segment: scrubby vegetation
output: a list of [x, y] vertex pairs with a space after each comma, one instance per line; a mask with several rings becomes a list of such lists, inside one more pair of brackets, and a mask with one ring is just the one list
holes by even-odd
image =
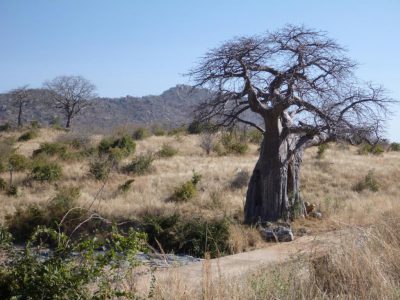
[[130, 164], [129, 164], [124, 168], [125, 172], [136, 175], [143, 175], [149, 172], [151, 168], [151, 166], [154, 160], [155, 159], [153, 154], [152, 153], [148, 153], [146, 154], [140, 155], [134, 158]]
[[[20, 133], [7, 132], [7, 136], [0, 137], [0, 161], [3, 167], [0, 176], [1, 222], [0, 239], [7, 239], [7, 231], [12, 233], [14, 242], [27, 242], [37, 229], [55, 230], [68, 237], [77, 225], [89, 218], [71, 237], [72, 243], [104, 243], [111, 232], [113, 223], [120, 224], [118, 231], [126, 238], [130, 226], [146, 234], [151, 247], [168, 252], [206, 257], [215, 257], [247, 250], [262, 244], [258, 230], [242, 224], [243, 201], [252, 169], [257, 159], [259, 143], [244, 131], [212, 133], [212, 147], [208, 156], [200, 146], [203, 135], [188, 135], [181, 131], [178, 135], [156, 135], [134, 142], [129, 135], [119, 134], [112, 137], [88, 139], [69, 132], [40, 129], [36, 140], [19, 143], [15, 142]], [[385, 219], [390, 212], [399, 209], [397, 182], [399, 163], [395, 149], [378, 155], [357, 156], [359, 147], [337, 145], [332, 143], [323, 154], [323, 160], [315, 160], [321, 150], [315, 147], [306, 151], [302, 175], [303, 197], [316, 205], [323, 214], [324, 219], [296, 221], [293, 226], [314, 233], [339, 228], [344, 224], [355, 224], [361, 228], [371, 225], [378, 219]], [[327, 279], [344, 287], [341, 292], [353, 295], [339, 278], [313, 272], [313, 266], [319, 263], [299, 261], [280, 266], [267, 274], [260, 271], [241, 284], [238, 298], [245, 299], [245, 292], [257, 298], [266, 295], [273, 297], [290, 298], [291, 289], [295, 288], [311, 299], [319, 299], [320, 293], [314, 287], [331, 294], [325, 283]], [[66, 287], [74, 287], [77, 279], [69, 261], [49, 262], [47, 274], [44, 270], [45, 266], [32, 259], [33, 255], [28, 258], [32, 272], [26, 271], [28, 281], [46, 289], [49, 283], [45, 280], [41, 286], [33, 277], [33, 272], [41, 272], [54, 278], [53, 284], [62, 290]], [[32, 288], [21, 283], [19, 270], [27, 268], [28, 263], [18, 263], [7, 266], [0, 275], [1, 284], [13, 285], [17, 282], [21, 289], [13, 287], [14, 295], [24, 295], [22, 290]], [[300, 268], [300, 264], [319, 280], [306, 277], [304, 283], [311, 292], [307, 295], [303, 288], [291, 284], [296, 272], [288, 273], [291, 268]], [[88, 281], [82, 280], [81, 290], [93, 297], [94, 287], [92, 277]], [[159, 150], [170, 147], [179, 150], [179, 154], [162, 159]], [[112, 277], [99, 277], [105, 291], [114, 284]], [[44, 235], [40, 235], [41, 240], [54, 249], [59, 246]], [[345, 272], [348, 276], [360, 276], [341, 264], [338, 273]], [[9, 164], [13, 166], [13, 183], [9, 185]], [[248, 150], [236, 152], [234, 144], [244, 145]], [[154, 289], [154, 298], [163, 298], [160, 289]], [[232, 294], [231, 286], [224, 286], [225, 296]], [[327, 259], [340, 263], [337, 256]], [[79, 155], [79, 159], [70, 159], [72, 155]], [[357, 280], [371, 280], [361, 276]], [[60, 222], [69, 210], [68, 216]], [[62, 271], [55, 273], [55, 267]]]
[[37, 130], [33, 129], [31, 130], [30, 130], [26, 132], [19, 136], [18, 141], [22, 142], [27, 141], [28, 141], [37, 137], [38, 135], [38, 134]]
[[48, 162], [43, 160], [39, 160], [35, 162], [34, 161], [33, 167], [31, 173], [31, 178], [34, 180], [42, 182], [51, 182], [56, 181], [60, 179], [62, 175], [62, 168], [58, 163], [54, 162]]
[[177, 202], [185, 202], [195, 197], [195, 196], [197, 192], [197, 185], [198, 183], [201, 179], [201, 175], [194, 172], [192, 177], [191, 180], [187, 181], [180, 186], [175, 189], [174, 193], [170, 199], [170, 201]]
[[199, 218], [184, 219], [178, 213], [170, 216], [144, 216], [144, 229], [148, 236], [149, 243], [157, 249], [162, 246], [161, 251], [191, 254], [198, 257], [204, 257], [207, 252], [213, 257], [218, 257], [223, 255], [229, 253], [229, 222], [225, 219], [209, 221], [203, 220]]
[[178, 150], [177, 149], [173, 147], [169, 144], [164, 143], [162, 146], [162, 147], [157, 153], [158, 156], [162, 158], [168, 158], [173, 156], [177, 154], [178, 152]]
[[380, 155], [385, 152], [385, 151], [382, 145], [380, 144], [370, 145], [372, 144], [363, 144], [359, 147], [358, 154], [362, 155], [371, 154], [376, 155]]
[[106, 138], [101, 141], [98, 147], [99, 155], [110, 155], [113, 159], [120, 160], [134, 153], [136, 148], [136, 144], [129, 135], [125, 135], [120, 137], [114, 138]]
[[[121, 272], [120, 265], [131, 266], [135, 264], [134, 256], [136, 252], [145, 248], [145, 235], [138, 233], [132, 229], [125, 233], [119, 231], [115, 229], [110, 233], [107, 239], [102, 240], [90, 239], [71, 241], [66, 235], [55, 230], [44, 227], [38, 227], [31, 236], [22, 253], [10, 251], [8, 257], [12, 262], [1, 266], [0, 273], [0, 293], [3, 299], [108, 299], [116, 297], [136, 298], [134, 293], [118, 289], [113, 286]], [[32, 245], [42, 245], [47, 243], [53, 244], [54, 251], [44, 261]], [[3, 230], [0, 233], [0, 247], [9, 248], [12, 237]], [[79, 263], [77, 263], [78, 258], [72, 259], [75, 252], [85, 253], [79, 257]], [[95, 251], [100, 248], [105, 250], [102, 252]], [[118, 253], [124, 253], [123, 257]], [[107, 268], [107, 272], [103, 271]]]

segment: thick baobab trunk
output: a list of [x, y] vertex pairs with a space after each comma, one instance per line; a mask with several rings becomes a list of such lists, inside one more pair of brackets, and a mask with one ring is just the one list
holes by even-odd
[[250, 180], [247, 193], [245, 208], [245, 223], [251, 223], [282, 220], [288, 221], [299, 215], [304, 214], [304, 205], [300, 197], [300, 178], [301, 150], [295, 150], [296, 136], [289, 135], [282, 139], [279, 129], [275, 132], [264, 134], [264, 139], [261, 147], [260, 156]]

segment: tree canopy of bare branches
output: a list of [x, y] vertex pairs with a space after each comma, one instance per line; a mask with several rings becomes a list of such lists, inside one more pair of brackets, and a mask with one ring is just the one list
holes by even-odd
[[196, 112], [197, 119], [201, 121], [211, 121], [221, 127], [231, 127], [238, 123], [244, 123], [260, 130], [264, 135], [260, 156], [249, 185], [245, 210], [245, 218], [247, 222], [264, 221], [292, 218], [296, 213], [296, 209], [303, 206], [299, 190], [299, 169], [302, 151], [307, 147], [341, 139], [349, 141], [378, 139], [382, 134], [382, 126], [387, 116], [389, 105], [392, 101], [387, 95], [383, 87], [375, 84], [361, 82], [354, 74], [356, 63], [347, 57], [345, 49], [323, 32], [300, 26], [288, 25], [282, 29], [259, 36], [239, 37], [224, 43], [219, 47], [208, 51], [198, 64], [189, 74], [197, 86], [207, 87], [213, 91], [213, 97], [200, 104]]
[[29, 99], [28, 85], [24, 85], [24, 86], [19, 87], [10, 91], [9, 93], [11, 98], [12, 104], [18, 108], [17, 124], [19, 128], [20, 127], [22, 126], [22, 119], [23, 107], [28, 103]]
[[82, 112], [83, 109], [90, 105], [90, 100], [96, 96], [95, 92], [96, 88], [90, 81], [80, 76], [59, 76], [50, 81], [45, 81], [44, 86], [51, 92], [51, 96], [54, 101], [56, 107], [62, 111], [66, 118], [66, 128], [69, 128], [71, 124], [71, 120], [77, 115]]

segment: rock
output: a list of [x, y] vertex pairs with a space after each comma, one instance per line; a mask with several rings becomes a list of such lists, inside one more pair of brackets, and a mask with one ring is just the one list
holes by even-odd
[[309, 214], [311, 218], [312, 217], [319, 219], [322, 219], [322, 214], [323, 213], [314, 211]]
[[275, 226], [277, 227], [261, 228], [260, 229], [261, 234], [266, 241], [285, 242], [293, 241], [294, 240], [294, 236], [291, 229], [287, 227], [281, 226]]

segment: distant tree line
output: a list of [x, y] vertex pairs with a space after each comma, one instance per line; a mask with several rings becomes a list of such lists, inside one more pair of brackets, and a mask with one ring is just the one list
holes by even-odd
[[[65, 117], [66, 121], [65, 127], [70, 128], [72, 120], [91, 104], [91, 100], [96, 97], [95, 90], [96, 90], [96, 86], [88, 80], [81, 76], [59, 76], [51, 80], [44, 82], [43, 86], [48, 92], [55, 108], [59, 110], [61, 114]], [[32, 99], [31, 91], [28, 87], [28, 84], [9, 91], [9, 95], [12, 105], [17, 108], [17, 126], [22, 127], [22, 119], [24, 108]]]

